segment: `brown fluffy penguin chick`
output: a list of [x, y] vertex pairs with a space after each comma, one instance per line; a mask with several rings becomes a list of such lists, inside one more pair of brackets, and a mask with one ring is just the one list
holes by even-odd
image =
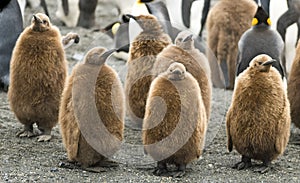
[[[208, 60], [212, 63], [215, 56], [219, 65], [222, 71], [221, 75], [224, 75], [225, 83], [225, 87], [228, 89], [233, 89], [234, 85], [236, 65], [238, 49], [238, 42], [241, 36], [245, 31], [251, 27], [251, 22], [256, 12], [257, 8], [256, 3], [252, 0], [241, 0], [237, 2], [230, 0], [220, 0], [209, 12], [207, 19], [207, 30], [208, 54], [207, 52]], [[219, 73], [219, 68], [212, 67], [212, 78]], [[217, 81], [213, 78], [213, 83], [215, 86]], [[208, 53], [211, 51], [213, 55]]]
[[142, 127], [142, 121], [144, 117], [146, 101], [149, 89], [152, 79], [152, 71], [153, 65], [156, 59], [157, 54], [161, 52], [167, 45], [171, 44], [171, 40], [169, 36], [164, 32], [161, 26], [155, 17], [151, 15], [141, 15], [134, 18], [139, 24], [143, 30], [133, 41], [130, 46], [130, 55], [127, 64], [128, 70], [125, 83], [125, 87], [126, 105], [127, 115], [131, 120], [137, 127]]
[[207, 123], [208, 121], [210, 116], [211, 102], [211, 87], [209, 79], [206, 74], [204, 67], [201, 66], [200, 61], [196, 60], [191, 54], [179, 47], [175, 45], [170, 45], [164, 49], [158, 56], [153, 68], [153, 72], [154, 76], [156, 76], [166, 71], [170, 65], [171, 64], [175, 62], [178, 62], [184, 65], [186, 69], [197, 81], [199, 85], [201, 92], [201, 94], [205, 108], [207, 119]]
[[57, 124], [58, 118], [60, 100], [64, 85], [67, 73], [67, 66], [63, 46], [61, 40], [61, 35], [57, 27], [53, 26], [46, 15], [39, 13], [33, 16], [31, 25], [24, 30], [18, 39], [13, 52], [10, 69], [11, 73], [10, 78], [11, 84], [9, 88], [8, 97], [11, 109], [15, 114], [19, 121], [24, 125], [24, 129], [16, 135], [20, 137], [29, 137], [34, 136], [33, 131], [33, 124], [36, 123], [41, 133], [37, 141], [47, 141], [51, 139], [51, 129]]
[[288, 81], [288, 97], [290, 102], [291, 112], [291, 120], [295, 125], [296, 127], [300, 128], [300, 93], [299, 95], [300, 87], [300, 43], [298, 40], [298, 44], [296, 50], [296, 55], [293, 62], [289, 76]]
[[[208, 121], [209, 121], [211, 104], [212, 93], [211, 74], [209, 63], [207, 59], [204, 54], [202, 54], [199, 50], [195, 48], [194, 43], [193, 35], [188, 31], [181, 31], [177, 36], [175, 40], [175, 45], [181, 48], [185, 51], [196, 61], [197, 65], [195, 67], [196, 63], [194, 66], [190, 65], [187, 64], [187, 71], [191, 73], [197, 80], [199, 84], [201, 91], [202, 98], [206, 109], [206, 112]], [[199, 66], [199, 70], [197, 72], [196, 70]], [[158, 68], [159, 66], [159, 62], [157, 66]], [[185, 62], [182, 63], [185, 65]]]
[[251, 166], [251, 159], [261, 160], [263, 162], [262, 167], [257, 170], [259, 172], [264, 173], [269, 170], [269, 166], [272, 160], [283, 154], [288, 142], [290, 133], [290, 106], [280, 73], [273, 67], [270, 65], [275, 61], [267, 55], [263, 54], [257, 56], [250, 62], [250, 66], [237, 77], [236, 84], [234, 91], [231, 105], [227, 113], [226, 120], [228, 144], [228, 150], [232, 152], [233, 146], [242, 156], [242, 160], [233, 167], [239, 169], [244, 169]]
[[157, 163], [157, 167], [153, 174], [158, 175], [162, 175], [168, 172], [167, 168], [167, 164], [175, 164], [179, 170], [172, 175], [175, 177], [179, 177], [184, 175], [187, 164], [196, 159], [201, 155], [204, 144], [207, 125], [206, 113], [202, 99], [200, 89], [197, 81], [191, 74], [187, 72], [183, 64], [175, 62], [171, 64], [167, 71], [161, 74], [157, 77], [152, 82], [147, 100], [146, 111], [143, 126], [143, 141], [145, 153], [149, 154]]
[[105, 64], [106, 59], [112, 52], [100, 47], [97, 47], [90, 50], [85, 57], [84, 62], [76, 65], [73, 70], [69, 78], [66, 86], [63, 92], [59, 116], [60, 128], [64, 145], [67, 151], [68, 159], [73, 162], [79, 162], [83, 168], [95, 166], [93, 171], [97, 171], [97, 165], [101, 166], [104, 162], [116, 152], [119, 148], [123, 139], [124, 120], [125, 114], [125, 100], [124, 93], [121, 82], [116, 72], [109, 66]]

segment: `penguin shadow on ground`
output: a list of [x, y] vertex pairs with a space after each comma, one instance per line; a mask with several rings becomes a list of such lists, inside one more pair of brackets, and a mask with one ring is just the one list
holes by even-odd
[[289, 140], [289, 144], [294, 145], [296, 145], [300, 146], [300, 129], [298, 129], [292, 122], [291, 127], [291, 131]]
[[63, 158], [62, 160], [61, 158], [57, 166], [60, 168], [62, 168], [74, 170], [74, 169], [81, 170], [93, 173], [99, 173], [113, 171], [118, 171], [119, 163], [116, 162], [108, 159], [99, 163], [96, 164], [92, 166], [86, 167], [81, 165], [80, 163], [76, 162], [69, 161], [67, 158]]

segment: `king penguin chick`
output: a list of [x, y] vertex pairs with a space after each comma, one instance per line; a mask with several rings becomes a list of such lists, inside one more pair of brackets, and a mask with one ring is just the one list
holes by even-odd
[[165, 72], [172, 63], [177, 62], [183, 64], [189, 73], [191, 73], [198, 83], [201, 91], [201, 95], [203, 100], [206, 111], [207, 118], [209, 121], [211, 105], [212, 90], [210, 78], [210, 69], [209, 64], [206, 58], [199, 50], [194, 47], [194, 40], [192, 36], [189, 31], [184, 31], [179, 33], [175, 40], [175, 45], [170, 45], [163, 50], [158, 56], [153, 68], [153, 72], [154, 76], [156, 76], [163, 72]]
[[59, 104], [65, 81], [67, 74], [67, 64], [63, 47], [61, 35], [57, 27], [53, 26], [50, 22], [49, 18], [43, 14], [39, 13], [34, 15], [33, 16], [31, 24], [24, 30], [18, 39], [12, 55], [11, 64], [10, 68], [11, 72], [10, 78], [11, 84], [8, 93], [8, 97], [11, 109], [15, 114], [19, 121], [24, 125], [24, 129], [16, 135], [19, 137], [29, 137], [34, 136], [33, 131], [33, 125], [35, 122], [41, 132], [41, 136], [39, 136], [38, 141], [47, 141], [51, 139], [51, 130], [56, 124], [58, 120]]
[[299, 93], [300, 89], [300, 43], [298, 40], [298, 44], [296, 50], [296, 55], [292, 65], [288, 81], [288, 97], [290, 102], [291, 112], [291, 120], [299, 129], [300, 127], [300, 117], [299, 119], [300, 113], [300, 97]]
[[134, 40], [130, 46], [130, 55], [127, 63], [128, 71], [126, 77], [125, 86], [126, 106], [127, 114], [130, 119], [134, 124], [136, 126], [140, 128], [142, 125], [142, 121], [144, 117], [146, 101], [149, 89], [152, 79], [152, 70], [157, 54], [161, 52], [167, 45], [171, 44], [171, 39], [168, 35], [164, 33], [162, 27], [154, 16], [150, 15], [141, 15], [136, 17], [129, 15], [138, 22], [140, 26], [143, 30]]
[[107, 51], [99, 46], [90, 50], [86, 55], [83, 63], [77, 64], [74, 68], [62, 95], [59, 118], [63, 142], [68, 154], [68, 159], [74, 162], [78, 162], [85, 168], [99, 164], [101, 167], [101, 163], [116, 152], [119, 148], [123, 139], [123, 135], [125, 112], [125, 98], [121, 82], [116, 72], [109, 66], [105, 64], [106, 59], [114, 50]]
[[[233, 89], [234, 85], [235, 76], [236, 70], [236, 62], [238, 50], [238, 42], [241, 36], [245, 31], [251, 27], [251, 21], [255, 14], [257, 7], [256, 3], [252, 0], [242, 0], [234, 4], [232, 0], [221, 0], [214, 5], [208, 14], [207, 25], [207, 44], [208, 42], [207, 52], [208, 60], [212, 65], [216, 56], [218, 65], [217, 63], [218, 68], [212, 67], [212, 79], [214, 86], [219, 87], [224, 87], [217, 83], [223, 83], [221, 80], [222, 76], [224, 76], [225, 84], [225, 88], [229, 89]], [[222, 73], [219, 73], [219, 68], [221, 68]], [[208, 53], [211, 51], [213, 53]]]
[[242, 161], [233, 166], [239, 170], [247, 168], [251, 166], [251, 159], [261, 160], [263, 162], [262, 166], [257, 171], [261, 173], [264, 173], [269, 170], [269, 166], [272, 160], [283, 154], [288, 142], [290, 133], [290, 105], [288, 100], [286, 91], [280, 74], [272, 65], [274, 61], [270, 56], [263, 54], [254, 58], [250, 63], [249, 67], [237, 77], [236, 84], [233, 95], [231, 105], [227, 113], [226, 121], [228, 144], [228, 149], [231, 153], [233, 146], [242, 156]]
[[157, 168], [153, 173], [156, 175], [162, 175], [168, 172], [167, 168], [167, 164], [175, 164], [179, 170], [172, 175], [175, 177], [182, 177], [185, 173], [186, 165], [192, 161], [199, 158], [203, 150], [207, 125], [206, 113], [202, 99], [198, 82], [191, 74], [187, 72], [183, 64], [175, 62], [170, 65], [166, 72], [163, 73], [154, 79], [151, 85], [147, 101], [145, 117], [143, 125], [143, 141], [145, 153], [149, 154], [157, 163]]
[[262, 7], [258, 7], [255, 15], [252, 22], [253, 27], [248, 30], [242, 35], [240, 40], [238, 44], [238, 50], [239, 50], [236, 75], [237, 77], [241, 73], [248, 67], [251, 60], [256, 56], [260, 54], [266, 54], [278, 61], [273, 63], [273, 67], [275, 67], [279, 72], [286, 85], [285, 73], [281, 65], [281, 60], [284, 47], [283, 41], [277, 31], [271, 29], [271, 22], [269, 17]]

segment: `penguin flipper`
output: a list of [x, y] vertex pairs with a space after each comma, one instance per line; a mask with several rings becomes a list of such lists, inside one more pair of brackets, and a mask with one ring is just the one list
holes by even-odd
[[43, 9], [44, 10], [46, 15], [50, 18], [49, 12], [47, 6], [46, 1], [45, 0], [41, 0], [41, 5]]
[[285, 41], [285, 38], [286, 30], [289, 26], [298, 21], [299, 16], [294, 12], [289, 9], [288, 11], [287, 11], [282, 15], [281, 16], [278, 20], [277, 23], [277, 30], [281, 36], [284, 41]]
[[204, 28], [207, 18], [210, 7], [210, 0], [205, 0], [203, 9], [202, 13], [201, 24], [201, 29], [199, 33], [199, 37], [202, 37], [202, 33], [204, 29]]
[[190, 9], [191, 11], [192, 3], [196, 0], [182, 0], [182, 6], [181, 4], [182, 8], [182, 18], [184, 25], [188, 28], [190, 28], [190, 18], [191, 14]]
[[68, 16], [69, 12], [68, 0], [62, 0], [62, 5], [65, 16]]

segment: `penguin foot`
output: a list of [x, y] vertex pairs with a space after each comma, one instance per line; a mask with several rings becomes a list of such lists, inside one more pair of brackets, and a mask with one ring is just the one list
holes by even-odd
[[256, 172], [263, 174], [267, 172], [272, 168], [268, 167], [270, 166], [264, 165], [263, 166], [253, 171]]
[[167, 171], [169, 170], [165, 169], [156, 168], [153, 172], [154, 175], [159, 176], [163, 175], [167, 173], [169, 172]]
[[157, 176], [160, 176], [164, 174], [168, 173], [167, 167], [166, 163], [160, 162], [158, 162], [157, 165], [156, 169], [153, 171], [153, 174]]
[[51, 141], [49, 140], [53, 137], [50, 135], [42, 135], [38, 136], [38, 142], [42, 142]]
[[251, 160], [252, 159], [244, 156], [242, 156], [242, 161], [234, 165], [233, 168], [239, 170], [246, 169], [252, 166]]
[[178, 166], [177, 164], [178, 170], [172, 174], [172, 177], [175, 178], [180, 178], [184, 176], [185, 175], [186, 165], [187, 164], [179, 164]]
[[177, 171], [173, 173], [172, 172], [172, 177], [175, 178], [181, 178], [187, 173], [184, 171]]
[[28, 138], [36, 136], [33, 132], [34, 131], [29, 130], [25, 130], [25, 129], [21, 131], [16, 134], [16, 136], [21, 138], [25, 137], [29, 137]]
[[97, 165], [101, 167], [117, 167], [120, 165], [115, 161], [109, 160], [106, 160], [99, 162]]
[[82, 169], [89, 172], [96, 173], [106, 172], [109, 171], [105, 168], [96, 166], [94, 167], [82, 167]]
[[234, 169], [241, 170], [246, 169], [250, 167], [251, 167], [252, 164], [250, 163], [241, 161], [241, 162], [238, 163], [233, 166]]
[[270, 166], [270, 162], [268, 161], [264, 161], [266, 162], [263, 162], [262, 166], [259, 168], [253, 171], [263, 174], [267, 172], [271, 169]]
[[78, 166], [76, 162], [64, 161], [60, 161], [62, 162], [59, 162], [58, 166], [61, 168], [74, 169], [78, 169], [79, 166]]

